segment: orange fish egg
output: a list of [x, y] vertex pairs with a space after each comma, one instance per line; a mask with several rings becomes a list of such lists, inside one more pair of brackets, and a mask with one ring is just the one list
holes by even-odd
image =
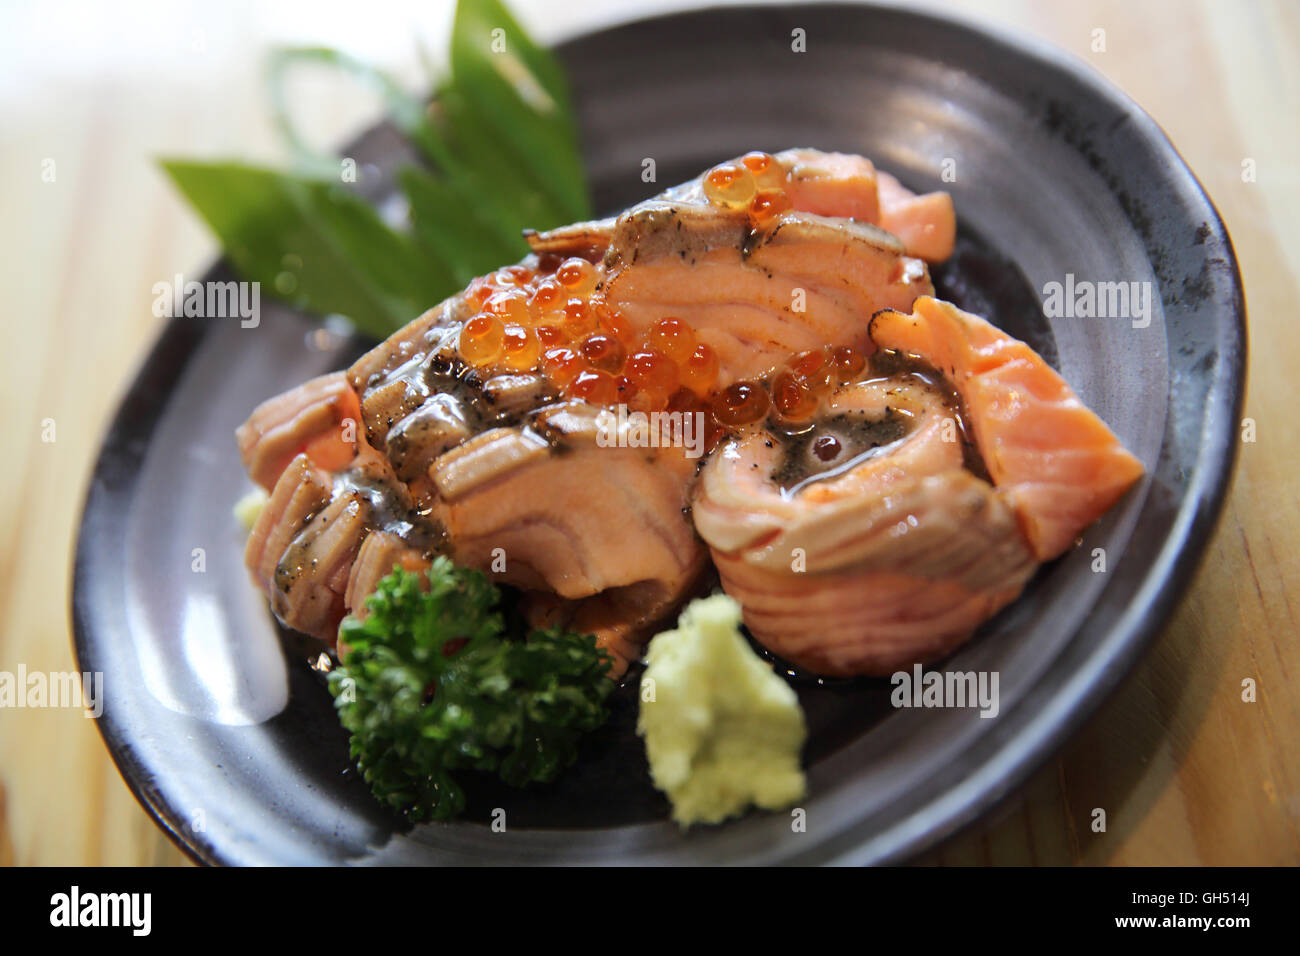
[[688, 388], [679, 388], [670, 396], [667, 406], [668, 411], [691, 412], [708, 412], [710, 407], [702, 398]]
[[771, 384], [771, 394], [772, 404], [783, 418], [794, 421], [801, 421], [810, 417], [816, 410], [819, 404], [816, 393], [804, 382], [799, 381], [789, 370], [781, 370], [774, 377]]
[[811, 449], [814, 455], [823, 462], [829, 462], [834, 460], [842, 450], [841, 442], [834, 435], [823, 435], [818, 437], [812, 442]]
[[498, 269], [494, 275], [495, 282], [499, 287], [516, 288], [526, 285], [532, 275], [529, 269], [517, 265]]
[[787, 194], [781, 190], [760, 190], [749, 203], [749, 215], [752, 221], [757, 224], [766, 223], [792, 207], [792, 203]]
[[458, 342], [458, 349], [465, 362], [474, 367], [483, 367], [497, 360], [501, 353], [504, 335], [504, 330], [500, 321], [494, 316], [488, 313], [480, 313], [467, 321], [461, 330]]
[[635, 341], [635, 333], [631, 325], [619, 311], [603, 301], [598, 303], [593, 307], [598, 318], [598, 326], [601, 331], [613, 336], [625, 345], [630, 347]]
[[663, 353], [654, 349], [642, 349], [633, 353], [627, 360], [627, 376], [640, 387], [653, 392], [661, 393], [665, 401], [670, 394], [675, 391], [678, 385], [679, 374], [677, 365]]
[[834, 349], [832, 355], [832, 362], [837, 380], [842, 383], [854, 380], [866, 367], [866, 356], [860, 351], [848, 346], [841, 346]]
[[616, 337], [598, 332], [590, 335], [583, 342], [579, 350], [584, 358], [595, 368], [611, 373], [618, 373], [622, 371], [626, 360], [626, 349]]
[[541, 351], [539, 341], [527, 328], [513, 325], [506, 327], [503, 332], [502, 351], [502, 362], [511, 371], [529, 371], [536, 367]]
[[499, 290], [493, 280], [492, 275], [477, 278], [472, 281], [466, 293], [466, 300], [473, 307], [480, 310], [488, 298], [495, 292]]
[[485, 303], [484, 309], [500, 318], [505, 322], [520, 325], [528, 323], [531, 319], [527, 303], [528, 295], [522, 289], [509, 289], [494, 293]]
[[533, 288], [528, 300], [528, 308], [535, 318], [562, 308], [566, 296], [561, 286], [552, 278], [547, 278], [536, 284]]
[[745, 166], [740, 164], [726, 163], [713, 168], [704, 176], [703, 189], [706, 197], [714, 204], [733, 208], [745, 207], [754, 196], [756, 188], [753, 176]]
[[768, 394], [761, 386], [747, 382], [738, 382], [730, 385], [713, 398], [712, 407], [715, 418], [724, 426], [740, 426], [758, 421], [766, 415], [770, 407], [770, 399]]
[[679, 364], [679, 377], [681, 384], [701, 396], [707, 394], [712, 388], [717, 379], [720, 369], [720, 363], [714, 350], [706, 344], [702, 343], [696, 346], [684, 363]]
[[773, 155], [763, 152], [756, 151], [745, 154], [740, 161], [753, 177], [758, 187], [771, 189], [783, 186], [787, 178], [786, 171], [780, 162]]
[[618, 380], [619, 401], [627, 406], [629, 410], [633, 411], [649, 413], [662, 410], [667, 406], [668, 394], [644, 386], [624, 374]]
[[572, 340], [578, 340], [590, 333], [595, 331], [597, 327], [597, 317], [587, 300], [578, 297], [568, 298], [563, 307], [564, 320], [562, 326], [567, 336]]
[[665, 317], [653, 326], [648, 337], [649, 346], [661, 352], [674, 362], [680, 364], [688, 360], [696, 344], [694, 330], [681, 319], [673, 317]]
[[567, 386], [586, 366], [580, 355], [572, 349], [567, 347], [558, 347], [546, 350], [542, 358], [541, 365], [544, 374], [552, 383], [560, 387]]
[[542, 348], [559, 347], [565, 343], [566, 337], [561, 327], [553, 324], [546, 324], [535, 327], [534, 332]]
[[791, 360], [789, 364], [790, 371], [798, 378], [805, 379], [815, 376], [825, 370], [829, 361], [824, 349], [811, 349], [796, 354]]
[[564, 261], [557, 269], [555, 273], [555, 280], [572, 296], [586, 296], [591, 294], [598, 280], [598, 275], [595, 266], [587, 260], [577, 257], [573, 257]]
[[661, 412], [666, 409], [669, 396], [664, 393], [650, 390], [641, 390], [633, 402], [629, 403], [629, 409], [649, 413]]
[[669, 399], [666, 409], [670, 413], [675, 412], [692, 415], [699, 414], [703, 416], [702, 421], [703, 432], [706, 437], [705, 444], [705, 452], [711, 452], [718, 442], [726, 433], [726, 429], [719, 425], [713, 414], [711, 406], [700, 397], [689, 389], [680, 388]]
[[617, 379], [608, 372], [596, 369], [586, 369], [581, 371], [570, 381], [565, 390], [565, 394], [571, 398], [585, 401], [591, 404], [608, 405], [614, 404], [618, 399]]
[[789, 369], [795, 379], [815, 392], [821, 393], [834, 385], [834, 372], [830, 357], [825, 349], [813, 349], [797, 354], [789, 364]]
[[686, 388], [680, 388], [669, 397], [665, 407], [668, 412], [675, 412], [687, 415], [702, 415], [704, 433], [708, 434], [718, 428], [710, 404], [695, 393]]

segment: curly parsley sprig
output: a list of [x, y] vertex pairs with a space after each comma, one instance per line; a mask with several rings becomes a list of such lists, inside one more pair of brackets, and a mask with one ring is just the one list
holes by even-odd
[[514, 787], [552, 780], [575, 759], [581, 735], [602, 725], [608, 716], [604, 702], [614, 684], [606, 676], [613, 660], [591, 637], [554, 629], [532, 632], [523, 642], [504, 638], [499, 592], [481, 572], [457, 567], [441, 556], [424, 576], [395, 568], [367, 600], [365, 620], [349, 617], [340, 625], [340, 645], [346, 647], [342, 662], [328, 677], [341, 722], [351, 733], [351, 754], [378, 799], [416, 819], [447, 819], [462, 811], [466, 798], [454, 775], [461, 770], [492, 771]]

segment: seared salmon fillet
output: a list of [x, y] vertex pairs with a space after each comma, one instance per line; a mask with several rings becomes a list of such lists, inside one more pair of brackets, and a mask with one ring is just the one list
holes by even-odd
[[[927, 265], [951, 255], [956, 229], [952, 200], [946, 193], [914, 194], [862, 156], [795, 149], [739, 156], [610, 218], [525, 236], [533, 252], [432, 307], [341, 372], [324, 376], [259, 405], [236, 435], [248, 474], [272, 493], [249, 538], [245, 563], [284, 624], [332, 643], [344, 613], [363, 613], [365, 598], [394, 566], [418, 571], [442, 554], [520, 592], [520, 606], [531, 623], [592, 633], [624, 673], [646, 640], [717, 579], [739, 602], [751, 634], [780, 658], [820, 675], [878, 674], [947, 655], [1021, 592], [1039, 562], [1057, 556], [1141, 475], [1141, 465], [1039, 356], [986, 321], [935, 299]], [[651, 441], [660, 420], [674, 427]]]
[[605, 261], [607, 299], [627, 318], [634, 333], [642, 334], [665, 315], [680, 318], [694, 329], [698, 340], [714, 349], [723, 370], [718, 385], [766, 376], [791, 354], [828, 344], [864, 348], [868, 343], [867, 318], [883, 308], [909, 308], [918, 296], [934, 292], [923, 262], [906, 257], [898, 240], [874, 226], [801, 212], [784, 212], [756, 231], [743, 219], [704, 205], [651, 203], [638, 206], [621, 218]]
[[917, 301], [913, 315], [885, 311], [872, 319], [871, 336], [878, 347], [917, 355], [941, 370], [960, 394], [975, 441], [993, 483], [1005, 493], [1016, 512], [1037, 560], [1044, 561], [1057, 557], [1070, 546], [1080, 533], [1110, 508], [1144, 472], [1143, 466], [1119, 441], [1107, 425], [1082, 403], [1064, 379], [1027, 345], [1007, 335], [985, 320], [928, 296]]
[[[799, 148], [786, 150], [772, 156], [751, 152], [721, 165], [763, 166], [755, 172], [760, 192], [778, 185], [791, 209], [816, 215], [850, 219], [895, 233], [906, 255], [937, 263], [951, 256], [956, 233], [956, 219], [951, 197], [944, 192], [915, 195], [891, 175], [877, 171], [871, 160], [858, 155]], [[534, 253], [574, 255], [597, 261], [607, 252], [616, 230], [619, 216], [600, 220], [576, 223], [542, 233], [531, 232], [526, 234]], [[662, 192], [655, 201], [701, 205], [708, 203], [705, 174]]]
[[[693, 510], [696, 527], [709, 546], [725, 590], [742, 604], [745, 624], [758, 641], [786, 661], [822, 675], [887, 674], [902, 665], [939, 659], [969, 637], [977, 626], [1016, 597], [1036, 567], [1008, 505], [990, 484], [965, 469], [952, 404], [938, 387], [912, 375], [849, 384], [837, 389], [797, 442], [765, 428], [728, 440], [704, 468]], [[835, 454], [820, 462], [812, 448], [829, 441], [837, 442]]]
[[[853, 538], [846, 536], [836, 544], [855, 559], [804, 574], [769, 570], [750, 553], [712, 553], [726, 592], [743, 604], [745, 624], [757, 640], [781, 658], [812, 673], [826, 676], [887, 675], [904, 666], [942, 659], [971, 637], [976, 628], [1019, 595], [1036, 566], [1019, 536], [1013, 513], [991, 487], [966, 471], [954, 470], [901, 482], [891, 495], [877, 500], [878, 509], [854, 515]], [[774, 554], [781, 546], [774, 543], [766, 550]]]
[[392, 572], [396, 566], [413, 573], [427, 571], [431, 563], [419, 550], [410, 546], [397, 534], [383, 531], [370, 531], [361, 545], [349, 573], [343, 602], [353, 615], [363, 619], [366, 615], [365, 599], [374, 592], [380, 580]]
[[632, 652], [698, 588], [706, 563], [705, 552], [684, 514], [696, 466], [676, 449], [601, 448], [597, 442], [596, 407], [583, 403], [561, 403], [544, 410], [528, 428], [500, 428], [485, 432], [441, 456], [431, 469], [438, 494], [434, 515], [448, 533], [453, 559], [460, 565], [492, 570], [494, 579], [536, 593], [534, 618], [540, 625], [562, 623], [593, 633], [615, 655], [616, 677], [637, 654]]
[[943, 191], [919, 195], [912, 193], [890, 174], [878, 172], [877, 177], [880, 213], [878, 225], [898, 238], [909, 254], [930, 262], [940, 262], [951, 256], [956, 240], [956, 218], [951, 196]]
[[269, 491], [274, 487], [282, 471], [297, 454], [306, 454], [313, 463], [328, 471], [346, 466], [356, 455], [356, 429], [361, 417], [356, 394], [341, 371], [314, 379], [262, 403], [235, 433], [245, 467], [252, 479]]
[[693, 509], [696, 528], [707, 543], [725, 589], [742, 604], [745, 623], [757, 640], [783, 659], [821, 675], [887, 674], [899, 666], [942, 658], [970, 637], [976, 628], [1017, 596], [1040, 562], [1057, 557], [1143, 473], [1140, 463], [1041, 357], [985, 320], [930, 297], [922, 297], [911, 314], [887, 310], [874, 315], [869, 330], [875, 352], [862, 381], [839, 383], [796, 423], [756, 428], [729, 438], [704, 468]]

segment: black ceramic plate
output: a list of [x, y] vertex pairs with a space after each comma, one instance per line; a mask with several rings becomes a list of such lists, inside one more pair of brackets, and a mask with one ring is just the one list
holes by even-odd
[[[1002, 709], [995, 720], [953, 710], [890, 710], [886, 682], [866, 681], [799, 688], [810, 722], [806, 832], [794, 833], [784, 814], [755, 814], [723, 826], [679, 833], [647, 778], [630, 690], [576, 767], [555, 785], [525, 792], [497, 790], [478, 780], [464, 821], [410, 828], [380, 809], [348, 766], [345, 738], [318, 677], [282, 643], [262, 600], [248, 584], [229, 507], [245, 487], [231, 432], [257, 401], [348, 361], [365, 344], [315, 335], [307, 318], [265, 303], [259, 329], [241, 329], [237, 321], [174, 320], [167, 326], [112, 423], [88, 495], [76, 559], [74, 597], [76, 648], [82, 669], [105, 673], [106, 708], [99, 725], [126, 780], [157, 821], [199, 860], [224, 863], [457, 862], [874, 862], [899, 860], [950, 833], [1012, 790], [1113, 689], [1170, 612], [1209, 536], [1230, 474], [1243, 385], [1244, 319], [1240, 284], [1228, 235], [1208, 198], [1154, 122], [1097, 76], [1050, 50], [932, 16], [855, 6], [707, 10], [625, 25], [569, 41], [560, 48], [575, 90], [597, 206], [613, 211], [743, 150], [804, 145], [861, 152], [917, 189], [948, 188], [963, 225], [958, 254], [934, 274], [941, 294], [990, 317], [1040, 350], [1145, 463], [1149, 475], [1066, 556], [1041, 571], [1025, 594], [948, 663], [952, 668], [999, 672]], [[1146, 329], [1122, 319], [1045, 319], [1037, 290], [1066, 276], [1151, 283], [1156, 295]], [[400, 154], [394, 137], [381, 128], [348, 152], [377, 167], [380, 193]], [[506, 833], [484, 825], [495, 806], [507, 809]], [[1093, 549], [1106, 549], [1107, 571], [1091, 571]], [[646, 158], [656, 160], [657, 184], [640, 179]], [[795, 28], [805, 31], [807, 53], [791, 50]]]

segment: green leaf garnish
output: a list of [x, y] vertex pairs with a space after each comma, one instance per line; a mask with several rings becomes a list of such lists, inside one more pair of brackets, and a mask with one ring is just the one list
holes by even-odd
[[227, 257], [244, 279], [261, 282], [263, 291], [320, 314], [339, 313], [350, 317], [361, 331], [381, 339], [442, 298], [456, 284], [452, 272], [408, 237], [387, 227], [372, 207], [337, 183], [282, 173], [239, 163], [208, 163], [166, 159], [161, 164], [178, 188], [222, 240]]
[[[536, 45], [498, 0], [459, 0], [451, 38], [451, 75], [440, 85], [433, 105], [407, 92], [387, 74], [338, 51], [318, 47], [286, 48], [272, 54], [269, 73], [274, 116], [294, 155], [298, 172], [281, 172], [234, 162], [164, 161], [163, 166], [181, 192], [217, 234], [230, 260], [243, 279], [262, 282], [264, 292], [315, 313], [346, 315], [363, 333], [382, 339], [484, 272], [522, 258], [529, 251], [522, 230], [542, 230], [590, 217], [590, 207], [570, 99], [561, 67], [549, 52]], [[304, 63], [340, 70], [379, 90], [394, 125], [409, 139], [428, 166], [399, 170], [398, 182], [409, 203], [409, 222], [396, 229], [387, 224], [340, 178], [341, 162], [315, 153], [300, 136], [286, 104], [283, 82], [289, 70]]]
[[455, 775], [463, 770], [492, 771], [513, 787], [552, 780], [576, 758], [579, 738], [607, 720], [605, 701], [614, 684], [606, 677], [612, 658], [591, 637], [555, 630], [533, 631], [524, 642], [503, 638], [498, 591], [481, 572], [457, 567], [440, 556], [425, 577], [396, 568], [366, 601], [366, 619], [346, 618], [340, 628], [339, 643], [347, 648], [341, 663], [328, 677], [340, 720], [351, 733], [351, 753], [377, 798], [416, 819], [448, 819], [463, 810], [466, 796]]

